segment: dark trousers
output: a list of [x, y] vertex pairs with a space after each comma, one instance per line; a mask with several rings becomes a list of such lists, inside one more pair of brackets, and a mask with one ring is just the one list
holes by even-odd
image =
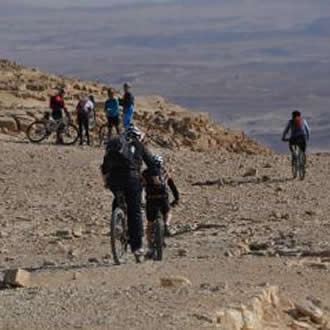
[[147, 220], [151, 222], [155, 221], [158, 215], [159, 210], [164, 218], [166, 215], [170, 210], [170, 206], [169, 199], [168, 197], [164, 197], [165, 198], [149, 199], [147, 198], [146, 208], [146, 212]]
[[108, 128], [109, 136], [110, 138], [112, 134], [112, 130], [114, 126], [115, 128], [118, 136], [120, 134], [119, 125], [119, 117], [109, 117], [107, 118], [108, 122]]
[[[62, 134], [64, 128], [64, 124], [62, 122], [58, 127], [56, 131], [56, 143], [61, 144], [59, 143], [63, 143]], [[63, 118], [62, 110], [58, 110], [60, 111], [53, 111], [51, 115], [52, 115], [52, 118], [56, 121], [61, 121]]]
[[89, 129], [89, 117], [87, 113], [83, 113], [81, 112], [79, 113], [78, 114], [78, 122], [79, 130], [80, 144], [83, 144], [83, 131], [85, 131], [88, 146], [90, 144]]
[[289, 142], [289, 147], [291, 152], [293, 152], [293, 146], [296, 145], [305, 153], [306, 152], [307, 144], [306, 137], [304, 136], [299, 136], [297, 137], [291, 138]]
[[[140, 180], [138, 177], [132, 177], [122, 180], [110, 179], [110, 189], [116, 197], [116, 192], [121, 192], [124, 194], [127, 207], [128, 233], [129, 235], [129, 240], [132, 252], [142, 248], [143, 242], [143, 235], [144, 233], [141, 206], [141, 202], [142, 188]], [[116, 201], [114, 201], [113, 208], [116, 206]]]

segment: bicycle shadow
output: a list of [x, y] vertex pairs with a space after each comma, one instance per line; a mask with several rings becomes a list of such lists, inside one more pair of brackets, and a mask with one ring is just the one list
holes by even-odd
[[98, 142], [92, 142], [89, 146], [86, 144], [82, 145], [84, 146], [79, 145], [79, 144], [78, 140], [75, 144], [68, 145], [62, 144], [57, 144], [56, 142], [50, 141], [44, 141], [37, 143], [32, 143], [28, 140], [21, 140], [5, 139], [1, 139], [0, 142], [15, 144], [21, 144], [35, 146], [36, 148], [42, 146], [61, 148], [68, 148], [73, 147], [77, 148], [88, 147], [97, 150], [102, 150], [105, 148], [101, 146], [100, 146]]
[[27, 140], [21, 140], [5, 139], [1, 139], [0, 141], [3, 142], [7, 143], [20, 144], [29, 144], [31, 143]]
[[[61, 286], [69, 281], [78, 278], [75, 276], [81, 276], [88, 280], [90, 273], [101, 271], [101, 272], [106, 271], [113, 269], [116, 265], [111, 262], [100, 262], [98, 263], [88, 263], [69, 265], [44, 266], [30, 267], [25, 267], [21, 268], [30, 273], [31, 275], [31, 279], [30, 283], [32, 284], [31, 288], [36, 287], [50, 286], [55, 287]], [[0, 292], [5, 290], [14, 289], [17, 287], [6, 280], [6, 269], [2, 269], [0, 272]]]
[[[37, 143], [31, 143], [30, 141], [26, 140], [16, 140], [6, 139], [2, 139], [1, 142], [9, 143], [14, 144], [24, 144], [24, 145], [28, 144], [32, 146], [38, 147], [42, 146], [55, 147], [66, 147], [64, 148], [71, 147], [79, 147], [78, 143], [74, 144], [74, 145], [56, 144], [55, 142], [49, 141], [45, 141]], [[94, 147], [93, 145], [92, 147]]]
[[255, 184], [278, 183], [286, 183], [294, 180], [293, 177], [272, 178], [268, 176], [263, 176], [261, 177], [250, 177], [246, 178], [242, 177], [221, 178], [214, 180], [210, 180], [195, 182], [190, 185], [195, 186], [216, 186], [220, 187], [227, 186], [234, 186], [232, 187], [248, 184]]

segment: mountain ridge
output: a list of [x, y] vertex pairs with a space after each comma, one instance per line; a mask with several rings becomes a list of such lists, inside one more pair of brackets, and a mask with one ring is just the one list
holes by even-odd
[[[0, 128], [2, 133], [11, 134], [19, 133], [23, 136], [24, 131], [33, 120], [42, 116], [43, 112], [47, 109], [49, 96], [55, 93], [56, 89], [61, 86], [66, 87], [67, 93], [66, 102], [70, 111], [73, 112], [80, 96], [91, 94], [95, 95], [97, 102], [97, 128], [107, 121], [103, 112], [103, 103], [106, 99], [107, 85], [98, 82], [86, 81], [45, 73], [35, 68], [30, 69], [11, 61], [3, 59], [0, 62], [0, 93], [1, 97], [0, 104]], [[137, 125], [148, 132], [152, 137], [152, 144], [173, 149], [187, 148], [196, 151], [206, 151], [214, 149], [218, 149], [229, 152], [253, 154], [271, 154], [271, 150], [246, 136], [243, 132], [226, 129], [210, 119], [208, 115], [203, 113], [193, 113], [177, 105], [170, 103], [160, 96], [143, 96], [137, 98], [137, 111], [135, 117]]]

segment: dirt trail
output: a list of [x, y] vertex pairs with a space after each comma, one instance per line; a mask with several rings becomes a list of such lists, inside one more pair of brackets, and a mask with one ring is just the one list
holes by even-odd
[[[104, 190], [98, 169], [104, 152], [96, 148], [60, 147], [45, 144], [32, 145], [18, 139], [0, 136], [0, 272], [10, 268], [19, 267], [32, 270], [33, 288], [0, 291], [0, 329], [155, 329], [189, 329], [216, 328], [207, 317], [224, 306], [245, 301], [255, 289], [264, 287], [266, 283], [279, 286], [282, 292], [294, 301], [310, 296], [320, 300], [325, 311], [330, 312], [330, 273], [329, 258], [318, 253], [330, 250], [330, 234], [328, 193], [329, 189], [330, 159], [329, 155], [314, 155], [309, 158], [308, 176], [304, 182], [291, 180], [289, 161], [286, 156], [252, 156], [223, 153], [205, 153], [163, 150], [182, 194], [182, 204], [174, 211], [173, 226], [180, 234], [168, 240], [166, 259], [163, 263], [147, 262], [137, 266], [132, 259], [125, 265], [117, 267], [112, 264], [109, 247], [108, 222], [111, 205], [111, 194]], [[192, 286], [169, 289], [161, 287], [159, 278], [170, 275], [183, 276], [192, 281]], [[82, 232], [77, 238], [70, 234], [62, 236], [60, 232], [70, 232], [78, 225]], [[194, 224], [216, 224], [220, 226], [195, 230]], [[252, 168], [256, 170], [253, 177], [243, 178]], [[283, 323], [290, 324], [290, 317], [283, 315]], [[209, 181], [221, 184], [194, 185]], [[308, 253], [317, 255], [308, 258]]]

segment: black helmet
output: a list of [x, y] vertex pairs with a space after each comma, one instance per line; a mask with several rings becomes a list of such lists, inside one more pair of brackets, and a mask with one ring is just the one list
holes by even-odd
[[88, 97], [91, 102], [95, 105], [96, 102], [94, 97], [95, 96], [91, 95]]
[[292, 118], [300, 117], [301, 116], [301, 112], [297, 110], [296, 110], [292, 112]]

